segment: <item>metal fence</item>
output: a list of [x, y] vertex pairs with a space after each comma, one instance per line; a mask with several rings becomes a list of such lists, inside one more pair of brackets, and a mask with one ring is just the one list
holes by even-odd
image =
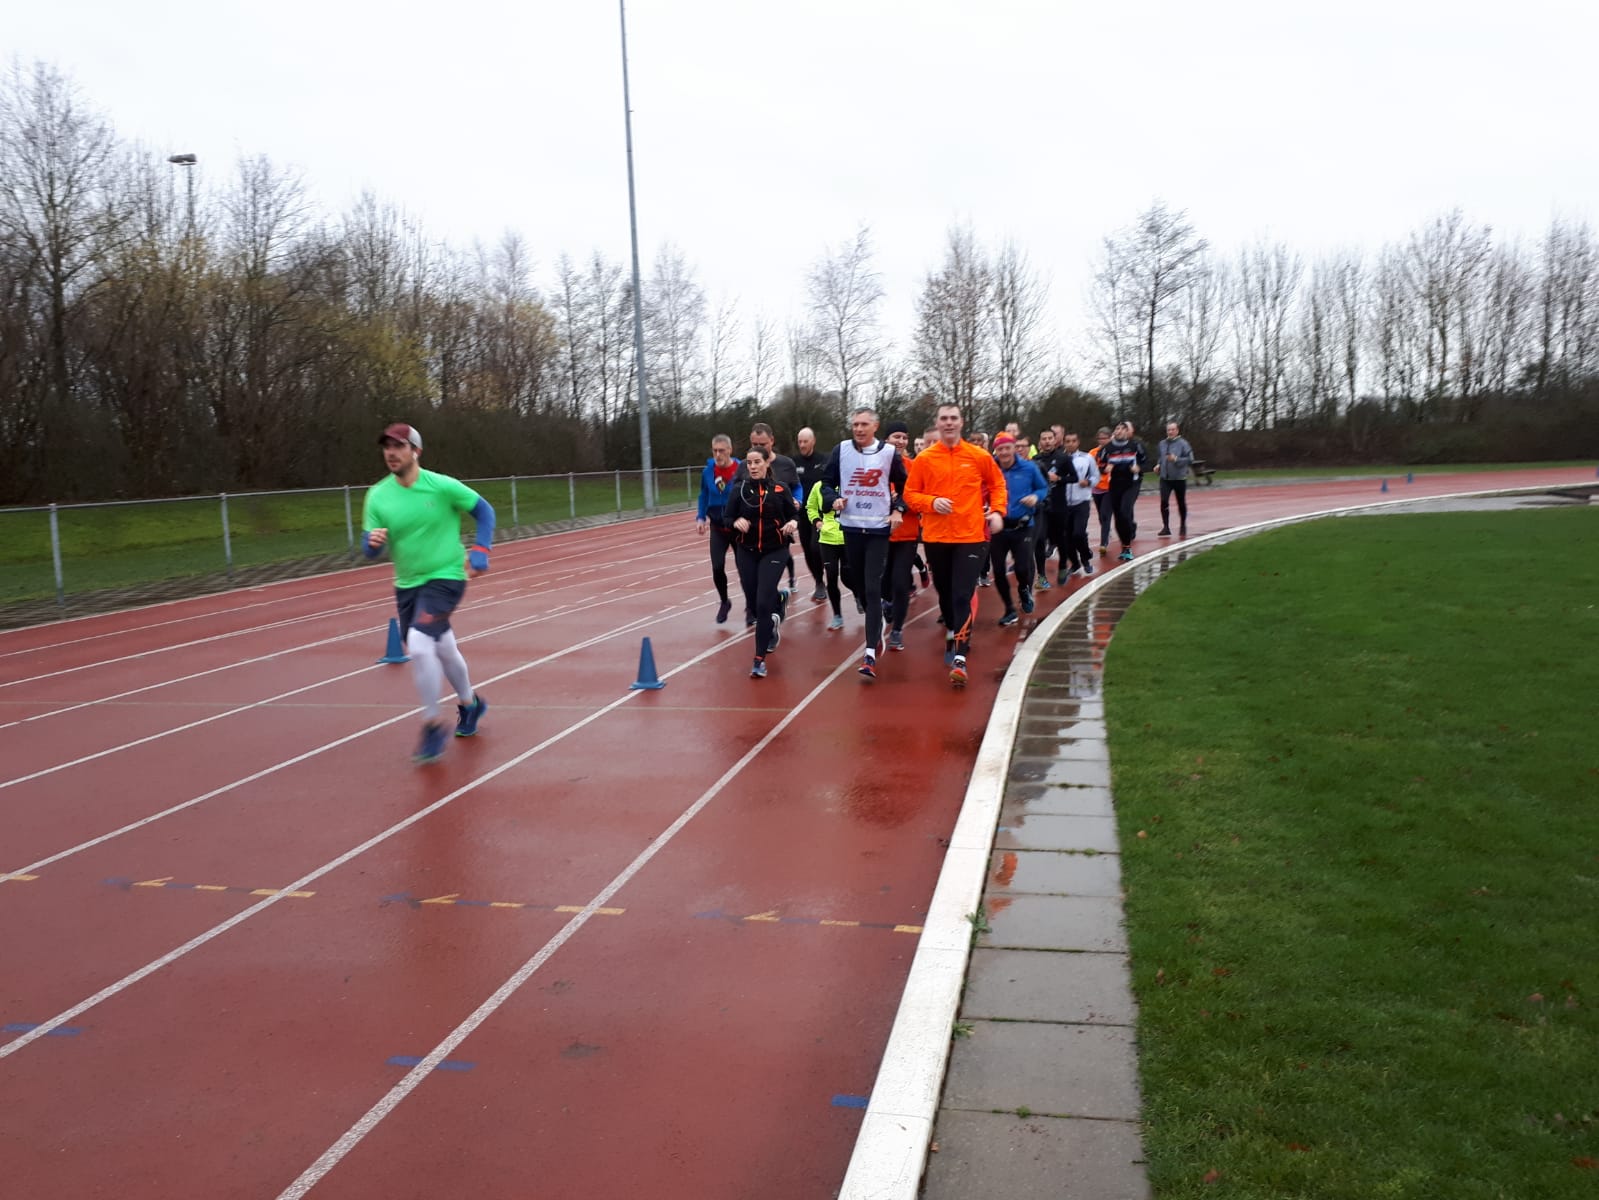
[[[172, 499], [0, 508], [0, 626], [175, 597], [242, 584], [315, 573], [364, 562], [357, 547], [366, 486], [224, 494]], [[614, 471], [466, 480], [496, 508], [499, 540], [644, 515], [642, 472]], [[656, 511], [675, 511], [696, 503], [700, 466], [654, 470]]]

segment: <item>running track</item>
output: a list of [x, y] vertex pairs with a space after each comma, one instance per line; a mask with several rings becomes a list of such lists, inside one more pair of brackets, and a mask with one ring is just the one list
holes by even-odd
[[[855, 676], [860, 620], [827, 634], [825, 605], [796, 602], [766, 681], [747, 679], [751, 640], [735, 622], [715, 627], [702, 542], [682, 515], [503, 545], [457, 621], [476, 682], [492, 703], [481, 734], [421, 770], [409, 763], [418, 721], [406, 668], [374, 665], [391, 608], [389, 569], [381, 566], [0, 635], [0, 1196], [42, 1198], [441, 1198], [831, 1198], [846, 1164], [989, 707], [1020, 629], [999, 631], [987, 591], [967, 691], [947, 687], [933, 605], [914, 600], [906, 653], [889, 655], [876, 685]], [[1384, 498], [1372, 482], [1194, 491], [1194, 532], [1377, 499], [1592, 479], [1586, 468], [1421, 478]], [[630, 691], [646, 635], [667, 688]], [[1040, 594], [1041, 618], [1064, 592]], [[1150, 533], [1155, 501], [1139, 505]]]

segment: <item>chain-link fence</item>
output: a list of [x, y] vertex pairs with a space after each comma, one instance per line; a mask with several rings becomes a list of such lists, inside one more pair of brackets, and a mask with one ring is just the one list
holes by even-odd
[[[0, 628], [182, 597], [242, 585], [318, 573], [366, 562], [357, 550], [366, 486], [227, 494], [189, 498], [0, 509]], [[497, 509], [496, 541], [644, 516], [643, 472], [609, 472], [465, 480]], [[680, 511], [696, 502], [700, 467], [655, 469], [655, 511]], [[472, 531], [469, 517], [462, 524], [468, 539]]]

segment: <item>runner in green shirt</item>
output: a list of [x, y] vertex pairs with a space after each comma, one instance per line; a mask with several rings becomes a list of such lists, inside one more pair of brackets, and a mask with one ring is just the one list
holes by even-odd
[[[446, 678], [458, 696], [456, 737], [474, 737], [487, 702], [472, 689], [468, 667], [450, 627], [450, 617], [464, 596], [467, 579], [487, 572], [496, 516], [487, 501], [459, 480], [420, 468], [421, 434], [411, 425], [399, 423], [388, 426], [378, 439], [390, 475], [368, 489], [363, 512], [363, 553], [376, 559], [387, 547], [394, 563], [397, 609], [425, 719], [415, 761], [423, 764], [440, 758], [447, 740], [439, 696]], [[470, 511], [477, 522], [475, 545], [463, 556], [460, 534], [460, 515]]]

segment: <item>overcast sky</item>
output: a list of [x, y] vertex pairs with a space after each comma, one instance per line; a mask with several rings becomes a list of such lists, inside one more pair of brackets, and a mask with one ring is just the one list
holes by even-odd
[[[985, 241], [1014, 238], [1052, 281], [1053, 320], [1064, 340], [1081, 347], [1081, 299], [1099, 241], [1158, 198], [1187, 211], [1200, 234], [1228, 251], [1258, 237], [1284, 240], [1308, 255], [1347, 244], [1373, 250], [1456, 204], [1472, 219], [1535, 240], [1555, 215], [1593, 221], [1599, 210], [1599, 116], [1591, 75], [1599, 28], [1596, 0], [1522, 0], [1514, 5], [1435, 0], [1160, 0], [1148, 3], [919, 0], [631, 0], [628, 13], [640, 232], [645, 264], [664, 241], [678, 244], [711, 297], [738, 296], [746, 325], [757, 310], [779, 321], [801, 311], [808, 264], [864, 223], [871, 227], [886, 290], [885, 325], [903, 339], [922, 278], [938, 262], [948, 226], [969, 220]], [[17, 2], [0, 27], [0, 53], [57, 65], [124, 136], [161, 153], [196, 152], [207, 180], [222, 183], [241, 154], [297, 168], [330, 214], [369, 188], [457, 245], [518, 229], [537, 258], [542, 284], [557, 253], [629, 255], [618, 14], [614, 0], [414, 2], [177, 0]]]

